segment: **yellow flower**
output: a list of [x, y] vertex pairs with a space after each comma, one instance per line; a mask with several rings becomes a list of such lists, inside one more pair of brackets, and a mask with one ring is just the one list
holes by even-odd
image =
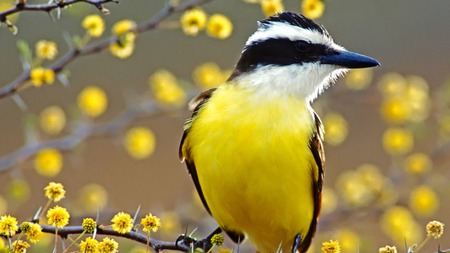
[[181, 223], [180, 225], [179, 215], [173, 211], [168, 211], [161, 214], [161, 222], [165, 225], [161, 228], [161, 232], [162, 232], [164, 237], [169, 236], [175, 233], [181, 229]]
[[58, 150], [51, 148], [46, 148], [48, 149], [43, 149], [40, 151], [36, 153], [34, 161], [34, 166], [37, 173], [43, 176], [49, 177], [53, 177], [59, 174], [62, 168], [63, 164], [63, 158], [61, 154]]
[[268, 17], [280, 12], [283, 11], [284, 8], [282, 0], [261, 0], [261, 3], [260, 1], [262, 11], [266, 17]]
[[212, 236], [211, 240], [210, 240], [213, 245], [221, 246], [222, 245], [224, 241], [224, 237], [220, 234], [216, 234]]
[[97, 225], [95, 221], [91, 218], [84, 218], [82, 224], [82, 228], [83, 226], [84, 231], [86, 231], [86, 233], [93, 233]]
[[132, 230], [133, 226], [133, 220], [129, 214], [128, 213], [120, 212], [114, 216], [112, 220], [111, 220], [113, 224], [112, 226], [114, 231], [115, 231], [121, 234], [129, 233]]
[[155, 216], [154, 216], [150, 213], [145, 216], [145, 217], [141, 219], [141, 223], [140, 223], [143, 227], [143, 232], [150, 233], [151, 231], [156, 232], [161, 227], [161, 223], [159, 218]]
[[118, 21], [118, 22], [113, 25], [112, 30], [112, 34], [117, 36], [124, 35], [126, 32], [128, 35], [129, 30], [135, 27], [136, 25], [136, 23], [134, 21], [125, 19], [125, 20]]
[[20, 240], [17, 240], [12, 243], [12, 250], [9, 252], [14, 253], [26, 253], [27, 249], [30, 248], [30, 244], [24, 241]]
[[82, 22], [82, 26], [86, 29], [88, 34], [93, 37], [100, 37], [103, 33], [105, 29], [105, 25], [104, 21], [101, 16], [97, 14], [92, 14], [94, 15], [89, 15], [84, 18]]
[[186, 10], [188, 11], [184, 12], [180, 19], [181, 27], [183, 31], [186, 35], [192, 36], [196, 36], [199, 32], [205, 29], [207, 18], [206, 14], [203, 10], [198, 8], [193, 8], [195, 9]]
[[342, 115], [335, 113], [328, 113], [324, 118], [323, 125], [324, 123], [325, 135], [325, 142], [333, 146], [335, 146], [341, 144], [346, 138], [348, 134], [348, 124], [344, 117]]
[[321, 249], [323, 253], [340, 253], [340, 246], [338, 241], [329, 240], [331, 241], [327, 242], [323, 242], [322, 244], [322, 248]]
[[15, 235], [19, 228], [18, 226], [18, 222], [16, 218], [9, 215], [4, 215], [0, 217], [0, 235], [5, 235], [3, 236], [11, 237]]
[[223, 83], [229, 77], [225, 75], [217, 64], [212, 62], [207, 62], [195, 68], [194, 72], [193, 73], [193, 77], [194, 81], [198, 84], [204, 89], [208, 89], [216, 87]]
[[109, 237], [105, 237], [98, 245], [98, 247], [99, 253], [117, 253], [119, 245], [118, 244], [114, 239], [110, 239]]
[[384, 132], [382, 140], [384, 149], [388, 154], [395, 156], [399, 155], [403, 155], [411, 151], [414, 145], [414, 139], [413, 135], [411, 131], [405, 128], [389, 128]]
[[36, 54], [39, 59], [44, 59], [53, 60], [56, 56], [58, 53], [57, 44], [54, 42], [52, 41], [40, 40], [36, 43]]
[[36, 67], [38, 68], [33, 68], [30, 72], [30, 77], [31, 81], [34, 86], [39, 87], [44, 83], [48, 84], [52, 84], [54, 81], [55, 72], [51, 69], [45, 69], [41, 67]]
[[56, 206], [48, 210], [47, 215], [48, 220], [48, 224], [54, 226], [58, 228], [61, 228], [65, 226], [69, 223], [70, 214], [68, 213], [67, 209], [59, 206]]
[[345, 83], [347, 87], [348, 88], [354, 90], [361, 90], [367, 88], [370, 84], [372, 80], [373, 76], [373, 70], [368, 68], [366, 69], [356, 69], [352, 70], [348, 73], [347, 74], [345, 78]]
[[407, 85], [406, 79], [401, 75], [397, 73], [393, 72], [385, 74], [384, 74], [378, 83], [378, 87], [381, 92], [382, 95], [386, 97], [397, 96], [401, 96], [405, 94], [406, 93]]
[[434, 214], [437, 210], [439, 206], [439, 198], [435, 192], [428, 186], [423, 185], [416, 188], [412, 191], [410, 196], [409, 205], [412, 211], [416, 214], [421, 217], [428, 217]]
[[400, 206], [394, 206], [387, 209], [383, 214], [381, 218], [381, 227], [385, 234], [387, 234], [396, 244], [400, 244], [405, 242], [417, 242], [421, 241], [423, 234], [420, 225], [416, 222], [411, 213], [407, 208]]
[[100, 88], [96, 86], [88, 86], [83, 89], [78, 96], [78, 106], [82, 111], [82, 112], [91, 117], [95, 117], [99, 116], [104, 113], [107, 107], [108, 99], [106, 93]]
[[433, 165], [433, 163], [429, 156], [423, 153], [415, 153], [410, 155], [404, 160], [403, 167], [406, 172], [417, 175], [423, 174], [432, 169]]
[[127, 131], [126, 136], [124, 140], [124, 145], [126, 149], [131, 156], [136, 159], [143, 159], [147, 157], [153, 153], [155, 148], [155, 137], [153, 133], [150, 129], [143, 127], [136, 127]]
[[359, 252], [359, 248], [361, 245], [361, 240], [358, 234], [349, 229], [341, 229], [340, 231], [339, 229], [335, 236], [340, 245], [340, 249], [344, 252]]
[[97, 240], [90, 237], [88, 237], [88, 238], [80, 243], [80, 252], [87, 253], [99, 253], [98, 247], [99, 243]]
[[225, 16], [221, 14], [213, 14], [210, 18], [207, 25], [207, 34], [212, 37], [219, 39], [224, 39], [228, 38], [231, 34], [233, 29], [233, 25], [229, 19]]
[[311, 19], [315, 19], [319, 18], [323, 15], [325, 7], [325, 6], [322, 0], [303, 0], [301, 6], [301, 8], [303, 15]]
[[176, 78], [173, 74], [166, 70], [157, 70], [149, 79], [150, 87], [154, 96], [156, 100], [162, 104], [167, 105], [179, 105], [184, 104], [186, 96], [185, 91], [180, 87]]
[[8, 191], [10, 198], [11, 198], [18, 202], [25, 201], [29, 198], [30, 194], [30, 187], [27, 181], [23, 179], [12, 179], [8, 184]]
[[64, 127], [65, 127], [66, 121], [65, 115], [63, 110], [60, 107], [56, 106], [52, 106], [45, 108], [40, 114], [40, 125], [41, 127], [46, 133], [51, 134], [59, 134]]
[[389, 246], [387, 245], [384, 247], [379, 248], [379, 253], [397, 253], [397, 248], [394, 246]]
[[82, 207], [85, 212], [97, 212], [105, 207], [108, 201], [108, 193], [106, 189], [102, 186], [97, 184], [92, 183], [92, 184], [85, 185], [85, 186], [81, 188], [78, 194], [79, 194], [78, 201]]
[[421, 122], [425, 120], [429, 115], [431, 107], [431, 102], [429, 94], [429, 86], [425, 79], [421, 77], [417, 76], [410, 76], [406, 78], [407, 82], [407, 89], [405, 95], [405, 99], [409, 102], [410, 106], [411, 114], [409, 120], [415, 122]]
[[394, 124], [399, 124], [403, 123], [409, 119], [412, 111], [411, 112], [411, 107], [409, 102], [402, 97], [396, 96], [395, 97], [391, 97], [387, 98], [382, 102], [381, 107], [381, 114], [383, 118], [387, 123]]
[[64, 189], [63, 185], [59, 183], [51, 182], [50, 181], [49, 185], [44, 188], [45, 192], [45, 196], [49, 199], [55, 201], [53, 202], [58, 202], [64, 198], [65, 196], [66, 191]]
[[21, 231], [26, 233], [27, 239], [31, 241], [29, 242], [36, 243], [42, 238], [43, 234], [41, 225], [39, 224], [28, 222], [23, 222], [21, 225]]
[[437, 239], [439, 238], [443, 235], [444, 229], [444, 224], [438, 221], [431, 221], [426, 225], [427, 237], [434, 237], [432, 238]]
[[332, 212], [336, 209], [338, 200], [336, 195], [334, 191], [330, 188], [326, 187], [324, 187], [322, 191], [322, 200], [321, 213], [325, 215], [332, 213]]
[[[135, 46], [134, 42], [129, 42], [125, 43], [120, 43], [122, 44], [116, 43], [111, 43], [109, 48], [112, 55], [120, 59], [124, 59], [128, 58], [133, 54], [135, 47]], [[124, 36], [127, 37], [129, 36]]]

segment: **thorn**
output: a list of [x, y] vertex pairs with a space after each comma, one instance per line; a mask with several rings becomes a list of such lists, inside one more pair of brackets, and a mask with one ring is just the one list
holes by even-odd
[[142, 205], [139, 205], [135, 213], [133, 220], [133, 224], [136, 224], [136, 220], [138, 216], [141, 206]]
[[40, 206], [37, 211], [33, 217], [32, 221], [38, 221], [39, 223], [39, 220], [38, 220], [43, 207], [41, 206]]
[[12, 96], [12, 98], [15, 103], [21, 110], [25, 112], [26, 110], [27, 112], [28, 108], [26, 104], [17, 93], [14, 93]]

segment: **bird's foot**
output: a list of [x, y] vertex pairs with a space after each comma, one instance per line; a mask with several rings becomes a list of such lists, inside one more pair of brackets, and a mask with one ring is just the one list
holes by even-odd
[[176, 241], [176, 245], [177, 245], [191, 249], [201, 248], [204, 252], [209, 252], [209, 251], [213, 246], [212, 242], [211, 244], [211, 239], [214, 235], [222, 233], [222, 229], [219, 227], [210, 234], [210, 235], [203, 239], [199, 240], [190, 236], [183, 234], [179, 235]]
[[294, 241], [294, 243], [293, 244], [291, 253], [296, 253], [300, 245], [300, 244], [302, 237], [300, 233], [299, 233], [295, 236]]

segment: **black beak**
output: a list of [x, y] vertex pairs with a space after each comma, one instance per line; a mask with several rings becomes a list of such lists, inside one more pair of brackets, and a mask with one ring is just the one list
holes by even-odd
[[360, 54], [344, 50], [345, 51], [339, 51], [320, 57], [320, 63], [325, 64], [335, 65], [351, 69], [356, 68], [366, 68], [371, 67], [380, 66], [380, 63], [376, 60], [370, 57]]

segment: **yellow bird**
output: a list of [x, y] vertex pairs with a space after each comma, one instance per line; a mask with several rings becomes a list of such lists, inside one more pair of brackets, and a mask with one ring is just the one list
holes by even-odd
[[306, 252], [314, 235], [320, 211], [324, 170], [323, 131], [320, 119], [310, 106], [317, 96], [350, 68], [366, 68], [380, 65], [377, 61], [369, 57], [348, 51], [335, 43], [324, 27], [303, 16], [290, 12], [282, 12], [258, 23], [259, 27], [249, 38], [229, 79], [219, 87], [202, 93], [189, 104], [193, 112], [191, 119], [187, 121], [180, 147], [180, 159], [186, 162], [188, 170], [205, 207], [231, 239], [237, 243], [242, 242], [247, 237], [260, 253], [283, 252]]

